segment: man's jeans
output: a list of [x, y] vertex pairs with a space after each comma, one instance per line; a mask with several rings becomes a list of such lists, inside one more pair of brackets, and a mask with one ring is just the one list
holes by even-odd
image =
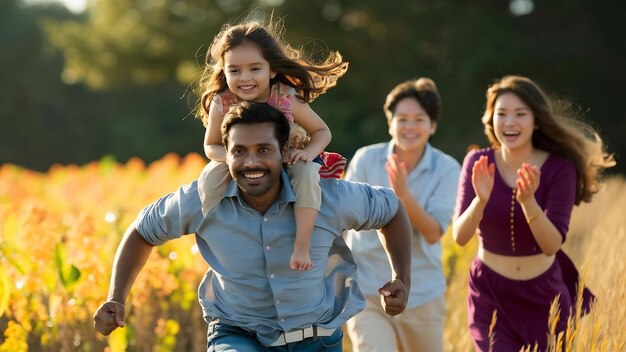
[[208, 340], [208, 347], [207, 352], [253, 352], [260, 351], [283, 352], [293, 351], [312, 352], [318, 351], [331, 352], [342, 352], [342, 343], [343, 333], [339, 327], [331, 336], [321, 337], [313, 337], [281, 346], [271, 347], [265, 347], [259, 343], [254, 332], [250, 332], [234, 326], [222, 324], [218, 322], [213, 321], [209, 329]]

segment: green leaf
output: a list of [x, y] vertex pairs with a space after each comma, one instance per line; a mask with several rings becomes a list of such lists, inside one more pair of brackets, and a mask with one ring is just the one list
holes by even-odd
[[70, 265], [69, 267], [64, 270], [65, 281], [67, 285], [71, 285], [77, 282], [78, 279], [80, 278], [81, 274], [80, 270], [75, 266], [74, 265]]
[[54, 256], [54, 261], [56, 269], [62, 284], [65, 289], [69, 288], [78, 281], [81, 275], [80, 270], [75, 266], [71, 264], [66, 264], [64, 259], [66, 256], [66, 251], [65, 247], [62, 243], [58, 243], [55, 245]]
[[63, 267], [65, 252], [65, 248], [63, 244], [58, 242], [55, 246], [54, 251], [54, 260], [55, 268], [61, 279], [63, 282]]

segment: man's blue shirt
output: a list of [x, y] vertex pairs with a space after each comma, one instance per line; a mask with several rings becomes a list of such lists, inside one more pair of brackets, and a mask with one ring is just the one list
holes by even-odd
[[265, 214], [261, 214], [245, 203], [235, 182], [230, 184], [223, 198], [207, 216], [203, 218], [196, 182], [182, 187], [143, 209], [136, 222], [138, 231], [147, 242], [158, 245], [186, 234], [194, 234], [202, 256], [210, 266], [199, 287], [199, 298], [206, 322], [216, 317], [223, 322], [256, 332], [260, 342], [267, 347], [283, 332], [315, 325], [330, 329], [340, 328], [343, 323], [364, 308], [364, 299], [356, 282], [356, 264], [341, 235], [344, 230], [352, 229], [359, 230], [381, 228], [395, 216], [399, 202], [391, 189], [332, 179], [321, 180], [322, 204], [311, 238], [311, 259], [315, 265], [310, 271], [295, 271], [288, 268], [295, 238], [295, 220], [293, 212], [295, 197], [286, 173], [281, 171], [282, 188], [279, 196]]

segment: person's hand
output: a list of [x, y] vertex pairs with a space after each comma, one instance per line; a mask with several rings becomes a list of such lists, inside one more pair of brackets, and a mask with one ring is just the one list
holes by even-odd
[[292, 165], [301, 160], [305, 162], [308, 162], [313, 160], [306, 151], [302, 149], [292, 148], [286, 153], [284, 157], [283, 162], [289, 164], [287, 165]]
[[516, 197], [517, 201], [521, 204], [534, 197], [535, 192], [539, 185], [541, 172], [538, 166], [525, 163], [523, 163], [521, 168], [517, 170], [518, 178], [516, 181], [517, 189]]
[[495, 163], [488, 164], [488, 157], [483, 155], [474, 164], [472, 170], [472, 183], [475, 193], [481, 202], [485, 203], [488, 201], [494, 185], [495, 173]]
[[396, 279], [392, 281], [387, 283], [383, 287], [378, 289], [378, 291], [381, 296], [381, 303], [386, 313], [390, 315], [394, 316], [403, 312], [406, 307], [408, 299], [408, 293], [406, 288], [404, 284], [401, 280]]
[[107, 336], [113, 331], [119, 327], [124, 327], [125, 308], [122, 303], [114, 301], [108, 301], [101, 305], [93, 316], [95, 329], [105, 336]]
[[407, 183], [408, 173], [405, 163], [399, 161], [397, 154], [392, 154], [391, 158], [386, 162], [385, 168], [388, 178], [391, 187], [398, 196], [404, 195], [408, 193]]

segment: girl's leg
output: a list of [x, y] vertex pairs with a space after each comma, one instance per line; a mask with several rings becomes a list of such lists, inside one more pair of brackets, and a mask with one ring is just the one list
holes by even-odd
[[216, 205], [222, 199], [228, 185], [232, 181], [227, 165], [222, 162], [210, 161], [202, 171], [198, 179], [198, 191], [202, 207], [202, 213], [205, 217]]
[[296, 197], [294, 212], [296, 224], [296, 232], [294, 244], [294, 250], [290, 262], [290, 269], [305, 271], [312, 268], [313, 264], [310, 258], [310, 244], [311, 236], [319, 210], [321, 203], [321, 189], [319, 185], [319, 170], [321, 165], [315, 162], [306, 162], [299, 161], [287, 169]]

